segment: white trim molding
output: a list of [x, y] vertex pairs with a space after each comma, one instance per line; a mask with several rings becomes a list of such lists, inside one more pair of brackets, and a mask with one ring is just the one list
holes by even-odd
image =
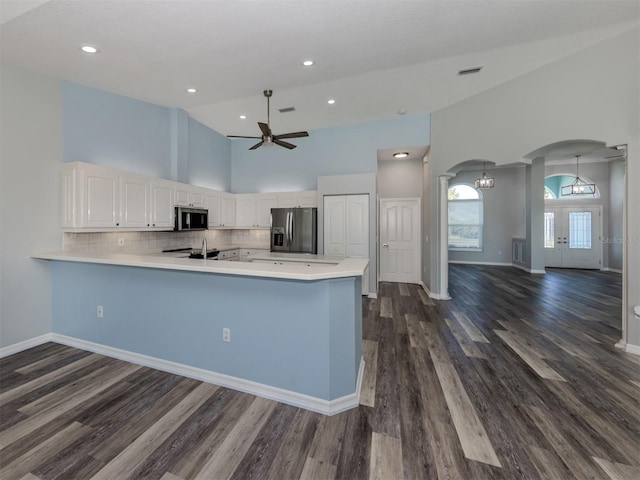
[[48, 333], [43, 335], [29, 339], [4, 347], [0, 348], [0, 359], [20, 352], [43, 344], [52, 341], [52, 333]]
[[364, 361], [361, 357], [355, 392], [333, 400], [326, 400], [268, 385], [220, 373], [120, 349], [59, 334], [52, 333], [49, 340], [58, 343], [144, 366], [225, 387], [240, 391], [330, 416], [353, 408], [358, 407], [362, 380], [364, 369]]
[[621, 349], [626, 352], [631, 354], [638, 355], [640, 356], [640, 346], [627, 343], [623, 340], [622, 339], [617, 343], [616, 342], [615, 347]]
[[437, 300], [452, 300], [450, 299], [452, 298], [447, 295], [445, 296], [440, 294], [432, 293], [422, 281], [420, 281], [419, 284], [430, 298]]
[[497, 262], [475, 261], [453, 260], [449, 260], [448, 264], [463, 264], [476, 265], [499, 266], [506, 266], [510, 267], [515, 265], [510, 262]]
[[601, 268], [600, 271], [611, 272], [621, 274], [623, 273], [621, 269], [610, 268], [608, 267], [606, 268]]

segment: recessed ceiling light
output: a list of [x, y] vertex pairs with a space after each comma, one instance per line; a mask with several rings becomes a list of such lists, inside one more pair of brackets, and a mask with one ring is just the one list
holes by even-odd
[[409, 156], [409, 153], [407, 152], [396, 152], [398, 153], [394, 153], [393, 156], [395, 158], [405, 158]]
[[192, 94], [197, 92], [197, 89], [193, 88], [188, 88], [187, 87], [186, 92]]
[[91, 54], [95, 54], [99, 52], [99, 51], [95, 46], [89, 45], [83, 45], [79, 48], [85, 53]]
[[396, 112], [397, 114], [398, 115], [405, 115], [407, 113], [405, 109], [400, 109]]
[[244, 120], [245, 119], [247, 118], [246, 115], [240, 115], [240, 117], [239, 118]]
[[305, 60], [301, 63], [301, 64], [306, 67], [308, 67], [313, 66], [315, 62], [313, 60], [309, 59]]
[[330, 99], [326, 102], [331, 105], [335, 104], [336, 100], [335, 102], [335, 99]]

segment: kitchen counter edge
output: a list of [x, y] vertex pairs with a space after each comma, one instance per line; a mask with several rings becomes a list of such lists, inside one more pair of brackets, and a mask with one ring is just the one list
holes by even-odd
[[129, 254], [95, 254], [66, 252], [58, 252], [34, 254], [30, 258], [46, 260], [101, 264], [174, 270], [231, 275], [286, 279], [308, 281], [320, 280], [358, 276], [362, 276], [369, 262], [366, 258], [346, 258], [337, 264], [300, 264], [286, 263], [277, 265], [269, 263], [235, 262], [220, 260], [202, 260], [183, 258], [168, 258], [160, 256]]

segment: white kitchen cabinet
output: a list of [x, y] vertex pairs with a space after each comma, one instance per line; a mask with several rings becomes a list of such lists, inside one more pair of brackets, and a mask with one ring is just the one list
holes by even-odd
[[[369, 258], [369, 194], [363, 195], [350, 195], [324, 196], [324, 255], [331, 255], [364, 258]], [[362, 283], [363, 294], [368, 294], [368, 275], [364, 275]]]
[[270, 227], [271, 219], [271, 208], [278, 208], [278, 198], [276, 194], [258, 194], [256, 204], [256, 227]]
[[221, 216], [221, 222], [220, 226], [226, 227], [230, 227], [235, 226], [236, 222], [236, 200], [234, 194], [223, 193], [222, 197]]
[[235, 226], [240, 227], [252, 227], [256, 226], [256, 213], [257, 195], [253, 194], [239, 194], [235, 196], [236, 204], [236, 219]]
[[150, 199], [151, 201], [151, 183], [149, 178], [130, 174], [125, 175], [121, 175], [119, 179], [120, 201], [120, 227], [127, 228], [142, 228], [149, 227], [151, 222], [150, 216], [151, 212]]
[[174, 217], [175, 213], [173, 195], [174, 191], [173, 186], [173, 182], [157, 179], [151, 179], [151, 200], [150, 204], [151, 210], [150, 221], [151, 223], [150, 228], [173, 228], [174, 224]]
[[236, 227], [270, 227], [270, 218], [271, 208], [276, 208], [278, 204], [278, 198], [276, 194], [238, 194], [236, 197]]
[[176, 183], [174, 187], [174, 200], [176, 206], [186, 206], [204, 208], [206, 203], [205, 198], [206, 189], [185, 184]]
[[250, 249], [243, 248], [239, 249], [239, 261], [246, 261], [249, 256], [261, 253], [261, 254], [270, 252], [269, 251], [269, 249]]
[[234, 261], [239, 261], [239, 249], [230, 249], [232, 250], [227, 250], [219, 252], [218, 258], [219, 260]]
[[208, 190], [205, 196], [205, 206], [208, 210], [208, 227], [211, 228], [216, 227], [220, 227], [222, 223], [222, 217], [221, 213], [223, 192]]
[[277, 202], [279, 208], [312, 207], [317, 207], [317, 191], [303, 191], [301, 192], [286, 192], [277, 194]]
[[108, 231], [112, 229], [145, 230], [152, 228], [166, 230], [173, 227], [173, 195], [174, 183], [90, 164], [79, 162], [64, 164], [62, 175], [63, 201], [63, 229], [70, 230]]
[[120, 181], [118, 172], [95, 165], [75, 162], [64, 164], [62, 175], [63, 201], [63, 227], [69, 229], [89, 228], [93, 229], [114, 228], [120, 225]]

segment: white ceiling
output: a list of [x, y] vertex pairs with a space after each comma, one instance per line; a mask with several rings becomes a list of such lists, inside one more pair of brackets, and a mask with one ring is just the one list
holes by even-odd
[[[191, 116], [223, 134], [256, 135], [256, 121], [266, 121], [266, 103], [261, 90], [273, 89], [271, 124], [275, 134], [392, 117], [401, 109], [409, 114], [431, 112], [544, 65], [639, 23], [640, 3], [636, 0], [439, 0], [52, 0], [48, 1], [0, 0], [0, 52], [3, 62], [67, 80], [161, 105], [186, 109]], [[484, 65], [480, 74], [456, 77], [458, 69]], [[97, 46], [101, 53], [90, 57], [78, 49], [83, 42]], [[299, 63], [309, 57], [317, 62], [312, 68], [303, 68]], [[278, 108], [296, 106], [294, 113], [280, 114]], [[198, 88], [198, 94], [185, 94], [186, 87]], [[335, 97], [335, 106], [325, 103]]]

